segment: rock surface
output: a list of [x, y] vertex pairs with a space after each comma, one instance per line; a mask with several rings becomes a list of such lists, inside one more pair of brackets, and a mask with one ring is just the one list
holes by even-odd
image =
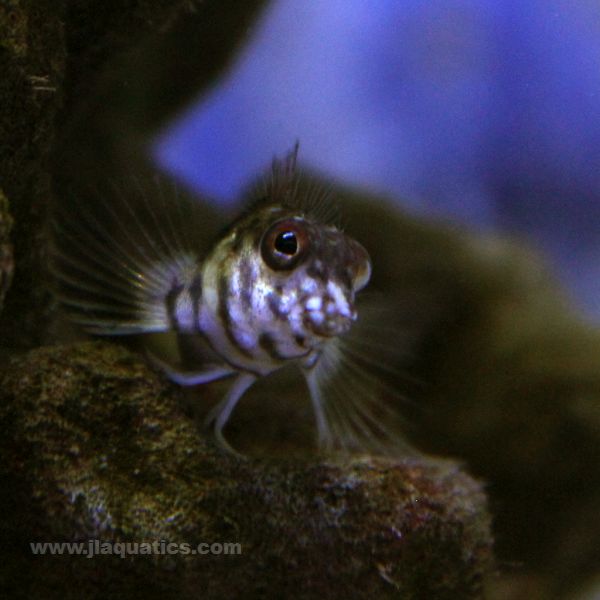
[[10, 234], [12, 226], [12, 218], [8, 209], [8, 202], [0, 189], [0, 313], [2, 309], [4, 298], [12, 281], [13, 269], [13, 255]]
[[[150, 369], [133, 353], [109, 343], [86, 343], [70, 346], [38, 349], [9, 365], [0, 386], [2, 513], [3, 560], [1, 569], [3, 582], [27, 597], [61, 597], [283, 598], [480, 598], [483, 579], [492, 566], [489, 521], [481, 486], [453, 464], [412, 459], [396, 462], [367, 458], [338, 461], [240, 459], [224, 453], [204, 438], [179, 407], [179, 391]], [[80, 556], [33, 556], [28, 542], [87, 540], [93, 538], [105, 541], [200, 543], [225, 542], [241, 543], [241, 556], [84, 557]]]
[[62, 104], [61, 85], [65, 61], [65, 52], [63, 44], [63, 4], [49, 0], [42, 0], [33, 3], [20, 0], [9, 0], [0, 4], [0, 166], [0, 187], [10, 202], [11, 212], [14, 219], [13, 236], [15, 269], [17, 273], [0, 318], [2, 337], [0, 356], [8, 350], [28, 348], [40, 342], [46, 319], [49, 296], [43, 285], [43, 253], [42, 244], [45, 216], [45, 206], [50, 196], [51, 178], [47, 167], [48, 159], [55, 133], [55, 120]]

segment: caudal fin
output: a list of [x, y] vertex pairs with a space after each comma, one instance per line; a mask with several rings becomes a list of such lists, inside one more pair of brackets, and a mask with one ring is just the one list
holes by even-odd
[[141, 182], [130, 177], [123, 185], [108, 185], [92, 190], [68, 194], [53, 211], [50, 263], [55, 282], [56, 296], [73, 321], [92, 334], [117, 335], [167, 331], [170, 327], [169, 296], [177, 286], [184, 285], [196, 274], [208, 234], [208, 225], [202, 222], [202, 211], [164, 181]]

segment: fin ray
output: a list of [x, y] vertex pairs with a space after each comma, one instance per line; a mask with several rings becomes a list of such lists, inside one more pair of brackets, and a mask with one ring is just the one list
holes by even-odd
[[[91, 333], [109, 335], [167, 331], [172, 327], [172, 316], [168, 298], [174, 287], [188, 284], [197, 275], [204, 249], [212, 234], [191, 200], [177, 193], [167, 194], [158, 177], [149, 184], [133, 178], [123, 181], [124, 189], [112, 183], [66, 195], [53, 213], [50, 268], [55, 280], [56, 297], [75, 322]], [[188, 234], [192, 228], [196, 228], [193, 237]], [[192, 243], [197, 238], [205, 238]]]
[[407, 400], [398, 388], [404, 376], [398, 369], [400, 358], [406, 355], [406, 348], [400, 348], [394, 343], [397, 338], [393, 322], [387, 321], [388, 327], [377, 330], [372, 326], [385, 311], [377, 309], [387, 303], [381, 298], [376, 298], [375, 302], [362, 312], [359, 307], [359, 317], [350, 334], [330, 341], [325, 345], [321, 356], [314, 366], [304, 373], [311, 394], [319, 436], [319, 443], [325, 450], [352, 453], [361, 452], [379, 454], [397, 457], [418, 454], [405, 437], [406, 423], [402, 416], [401, 407]]

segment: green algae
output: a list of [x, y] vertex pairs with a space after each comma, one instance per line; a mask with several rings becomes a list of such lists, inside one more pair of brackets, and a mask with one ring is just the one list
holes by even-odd
[[1, 312], [4, 298], [11, 284], [14, 266], [13, 263], [12, 244], [10, 235], [13, 221], [9, 211], [8, 201], [0, 189], [0, 312]]
[[408, 459], [395, 462], [366, 457], [339, 461], [295, 459], [241, 460], [223, 452], [199, 434], [193, 422], [181, 412], [179, 390], [148, 368], [137, 356], [117, 346], [104, 343], [85, 343], [61, 348], [41, 348], [14, 362], [0, 383], [0, 421], [3, 427], [1, 480], [11, 482], [12, 494], [3, 496], [3, 539], [12, 540], [15, 548], [27, 548], [27, 542], [72, 540], [137, 541], [165, 540], [176, 543], [235, 542], [242, 544], [241, 556], [121, 558], [50, 557], [7, 555], [2, 564], [3, 581], [27, 590], [31, 597], [55, 585], [64, 597], [101, 597], [110, 592], [182, 598], [265, 597], [330, 598], [480, 598], [484, 577], [493, 565], [488, 513], [482, 487], [452, 463]]

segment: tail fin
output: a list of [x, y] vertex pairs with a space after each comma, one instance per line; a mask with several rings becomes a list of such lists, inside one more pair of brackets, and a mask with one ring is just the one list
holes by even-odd
[[73, 321], [92, 334], [117, 335], [166, 331], [171, 327], [168, 307], [169, 295], [175, 286], [184, 285], [195, 275], [210, 234], [201, 209], [174, 189], [172, 185], [158, 179], [145, 183], [130, 177], [119, 186], [109, 184], [97, 189], [68, 194], [53, 211], [50, 256], [50, 267], [55, 280], [56, 295]]

